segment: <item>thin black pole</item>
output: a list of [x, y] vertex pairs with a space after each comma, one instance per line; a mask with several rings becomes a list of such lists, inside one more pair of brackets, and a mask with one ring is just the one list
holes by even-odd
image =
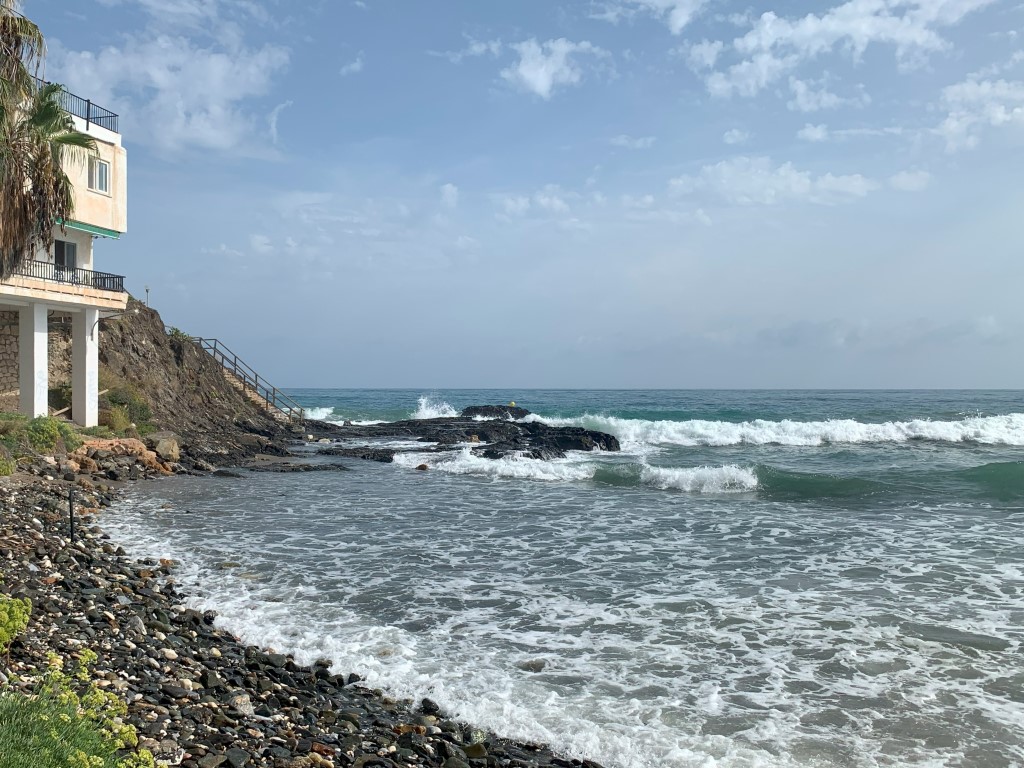
[[73, 545], [75, 539], [75, 523], [74, 502], [75, 488], [73, 484], [69, 488], [69, 511], [70, 533], [70, 540]]

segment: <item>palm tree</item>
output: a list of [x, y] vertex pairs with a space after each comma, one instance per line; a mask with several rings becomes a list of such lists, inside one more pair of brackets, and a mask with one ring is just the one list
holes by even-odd
[[54, 227], [70, 219], [74, 209], [73, 187], [64, 170], [66, 162], [82, 159], [96, 147], [93, 139], [75, 129], [73, 119], [61, 106], [61, 85], [42, 83], [37, 76], [45, 51], [44, 40], [37, 26], [17, 11], [17, 0], [0, 0], [0, 280], [6, 280], [39, 250], [52, 246]]

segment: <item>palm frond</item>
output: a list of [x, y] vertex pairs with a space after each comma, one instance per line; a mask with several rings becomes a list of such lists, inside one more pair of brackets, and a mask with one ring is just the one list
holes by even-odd
[[67, 161], [86, 156], [97, 149], [93, 138], [75, 129], [74, 119], [61, 107], [62, 86], [42, 83], [35, 77], [45, 51], [44, 40], [37, 26], [19, 13], [16, 0], [0, 0], [0, 280], [7, 280], [38, 249], [51, 247], [55, 225], [71, 218], [74, 210], [74, 189], [64, 170]]

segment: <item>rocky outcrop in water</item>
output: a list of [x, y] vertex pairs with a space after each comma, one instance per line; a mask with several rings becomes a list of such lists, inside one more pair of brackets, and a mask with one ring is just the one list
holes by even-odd
[[[472, 451], [485, 458], [494, 459], [516, 456], [546, 460], [565, 457], [567, 451], [620, 451], [619, 441], [613, 435], [577, 427], [551, 426], [540, 422], [509, 420], [503, 416], [484, 419], [476, 418], [485, 413], [511, 413], [508, 406], [478, 406], [465, 409], [461, 416], [419, 420], [410, 420], [374, 425], [335, 425], [306, 421], [306, 430], [315, 438], [394, 438], [411, 439], [438, 444], [433, 450], [450, 450], [461, 444], [481, 444]], [[320, 455], [349, 456], [384, 461], [382, 449], [358, 449], [332, 447], [319, 450]], [[530, 415], [525, 409], [517, 408], [520, 418]], [[393, 455], [397, 451], [386, 449]]]

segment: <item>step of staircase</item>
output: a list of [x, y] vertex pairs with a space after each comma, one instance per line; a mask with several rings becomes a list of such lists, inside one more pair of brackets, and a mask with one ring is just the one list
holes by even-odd
[[198, 337], [191, 337], [193, 342], [220, 364], [225, 377], [231, 385], [245, 394], [252, 402], [265, 410], [274, 418], [283, 422], [301, 421], [305, 418], [304, 409], [292, 399], [271, 385], [252, 368], [218, 340]]

